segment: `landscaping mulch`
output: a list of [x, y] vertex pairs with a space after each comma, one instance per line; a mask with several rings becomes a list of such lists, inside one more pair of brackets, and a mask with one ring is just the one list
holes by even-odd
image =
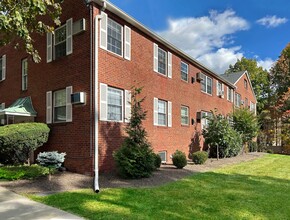
[[[160, 169], [153, 173], [151, 177], [147, 178], [130, 180], [128, 179], [123, 179], [119, 177], [114, 173], [108, 174], [101, 174], [99, 180], [100, 190], [105, 188], [128, 187], [152, 187], [157, 186], [178, 180], [194, 173], [206, 172], [226, 166], [252, 160], [265, 155], [265, 153], [248, 153], [232, 158], [227, 158], [218, 160], [216, 159], [208, 159], [204, 165], [195, 165], [191, 163], [187, 165], [184, 169], [177, 169], [172, 165], [162, 165]], [[74, 190], [93, 187], [93, 177], [64, 171], [53, 175], [51, 181], [49, 181], [47, 176], [33, 180], [0, 181], [0, 185], [14, 192], [22, 194], [42, 194], [44, 195], [58, 192]]]

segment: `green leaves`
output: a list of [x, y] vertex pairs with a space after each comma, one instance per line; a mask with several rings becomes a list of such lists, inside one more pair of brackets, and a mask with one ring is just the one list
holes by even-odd
[[41, 59], [39, 55], [37, 50], [34, 48], [32, 34], [35, 33], [42, 34], [46, 32], [53, 31], [53, 26], [51, 26], [51, 23], [48, 18], [56, 25], [60, 25], [59, 17], [61, 13], [61, 5], [62, 1], [58, 0], [35, 0], [17, 1], [17, 3], [12, 0], [0, 0], [0, 46], [6, 45], [10, 43], [16, 45], [15, 41], [22, 42], [21, 45], [26, 51], [28, 54], [32, 55], [34, 61], [39, 63]]

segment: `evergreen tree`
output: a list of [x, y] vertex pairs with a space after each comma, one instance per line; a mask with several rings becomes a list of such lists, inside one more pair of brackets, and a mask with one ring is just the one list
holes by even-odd
[[125, 130], [128, 135], [125, 139], [122, 145], [113, 155], [116, 162], [117, 167], [119, 171], [120, 175], [126, 178], [136, 178], [149, 177], [155, 169], [155, 157], [150, 144], [147, 139], [147, 134], [146, 130], [142, 127], [142, 121], [146, 119], [146, 111], [143, 111], [142, 104], [146, 98], [138, 98], [141, 93], [142, 88], [137, 88], [133, 87], [131, 107], [131, 117], [129, 122]]

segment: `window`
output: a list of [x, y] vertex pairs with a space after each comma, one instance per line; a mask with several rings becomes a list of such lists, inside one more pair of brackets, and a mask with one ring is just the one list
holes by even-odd
[[158, 153], [161, 158], [161, 162], [163, 163], [166, 163], [167, 159], [167, 152], [165, 151], [162, 151], [158, 152]]
[[160, 48], [158, 48], [158, 72], [164, 75], [166, 75], [167, 67], [166, 62], [167, 64], [167, 55], [165, 51]]
[[158, 100], [158, 125], [165, 126], [167, 125], [167, 102], [162, 100]]
[[255, 104], [250, 101], [250, 111], [255, 112]]
[[248, 100], [249, 99], [245, 98], [245, 107], [248, 107]]
[[246, 79], [244, 79], [244, 88], [248, 89], [248, 84]]
[[233, 102], [233, 88], [232, 90], [229, 86], [227, 89], [227, 100]]
[[66, 25], [63, 25], [55, 30], [54, 40], [55, 58], [56, 59], [58, 58], [66, 55]]
[[181, 106], [181, 124], [184, 125], [189, 125], [189, 108], [185, 106]]
[[155, 126], [163, 126], [172, 127], [172, 102], [158, 99], [159, 98], [154, 98], [154, 110], [153, 121]]
[[241, 95], [237, 93], [235, 93], [235, 105], [236, 107], [240, 107], [241, 105]]
[[22, 90], [27, 90], [28, 82], [28, 63], [27, 59], [23, 59], [22, 62]]
[[6, 55], [4, 55], [0, 57], [0, 81], [1, 81], [5, 80], [6, 76]]
[[72, 54], [73, 50], [73, 20], [72, 18], [67, 20], [65, 24], [55, 29], [54, 34], [53, 34], [49, 32], [47, 34], [47, 45], [46, 49], [47, 49], [46, 53], [47, 59], [47, 63], [52, 62], [52, 60], [55, 60], [59, 58], [67, 55]]
[[204, 74], [201, 74], [201, 91], [205, 92], [206, 93], [211, 95], [212, 93], [212, 78], [211, 78]]
[[217, 96], [219, 96], [223, 98], [224, 96], [224, 86], [221, 82], [217, 81]]
[[208, 112], [204, 112], [204, 110], [201, 114], [202, 118], [201, 119], [201, 129], [206, 129], [208, 126], [209, 122], [209, 118], [212, 117], [212, 113]]
[[168, 76], [168, 78], [172, 78], [172, 54], [169, 52], [167, 52], [159, 47], [158, 45], [154, 43], [153, 46], [154, 54], [153, 58], [153, 63], [154, 71], [163, 75]]
[[53, 95], [53, 104], [54, 108], [53, 115], [54, 115], [53, 120], [55, 122], [66, 122], [66, 91], [64, 88], [63, 90], [59, 90], [54, 92]]
[[183, 62], [181, 62], [181, 79], [187, 82], [188, 82], [188, 64], [187, 64]]
[[121, 56], [122, 56], [123, 52], [122, 47], [123, 49], [123, 26], [120, 25], [120, 24], [109, 18], [108, 17], [107, 35], [107, 50], [108, 50]]
[[108, 93], [107, 91], [108, 99], [108, 106], [107, 119], [111, 121], [122, 121], [123, 119], [123, 91], [121, 90], [110, 87], [108, 87]]

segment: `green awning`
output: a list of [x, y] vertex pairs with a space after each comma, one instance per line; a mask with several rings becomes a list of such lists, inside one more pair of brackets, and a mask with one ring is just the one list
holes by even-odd
[[15, 101], [12, 105], [7, 108], [0, 110], [0, 115], [7, 115], [30, 116], [34, 116], [34, 118], [37, 114], [33, 107], [31, 97], [27, 97], [23, 98], [20, 98]]

